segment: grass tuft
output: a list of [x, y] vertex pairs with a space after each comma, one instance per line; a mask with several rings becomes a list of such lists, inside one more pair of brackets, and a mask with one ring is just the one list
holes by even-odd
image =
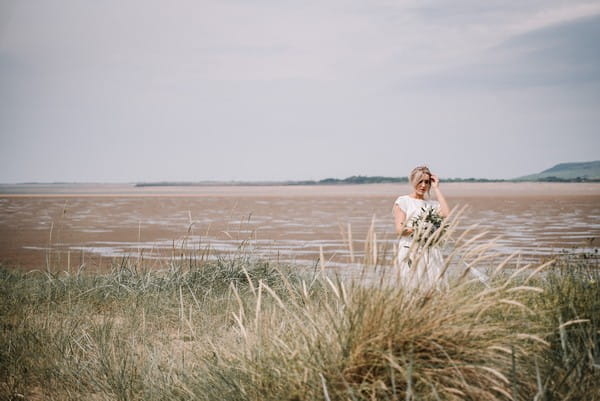
[[[600, 400], [597, 384], [600, 380], [600, 273], [597, 255], [562, 256], [532, 276], [539, 266], [514, 269], [508, 259], [484, 282], [460, 270], [444, 289], [407, 289], [395, 284], [393, 268], [370, 269], [358, 275], [337, 276], [324, 269], [313, 273], [240, 254], [217, 260], [171, 262], [159, 270], [145, 269], [135, 261], [121, 260], [106, 274], [30, 272], [0, 269], [0, 399], [195, 400], [580, 400]], [[456, 249], [455, 258], [471, 270], [487, 259], [478, 250]]]

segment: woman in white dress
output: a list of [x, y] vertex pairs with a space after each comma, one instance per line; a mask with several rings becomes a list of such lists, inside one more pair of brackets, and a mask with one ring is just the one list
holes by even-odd
[[[446, 280], [439, 276], [442, 272], [443, 264], [442, 254], [438, 246], [424, 247], [412, 239], [415, 229], [413, 223], [420, 214], [429, 209], [433, 209], [442, 217], [447, 217], [450, 211], [447, 203], [439, 187], [439, 178], [424, 166], [414, 168], [410, 175], [410, 182], [414, 190], [411, 194], [398, 197], [394, 204], [393, 211], [396, 229], [400, 237], [398, 248], [397, 263], [401, 280], [405, 285], [415, 288], [429, 288], [433, 286], [437, 287]], [[432, 189], [437, 200], [432, 200], [428, 197]]]

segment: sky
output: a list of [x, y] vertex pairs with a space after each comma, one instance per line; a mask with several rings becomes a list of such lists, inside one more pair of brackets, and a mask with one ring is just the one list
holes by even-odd
[[442, 177], [512, 178], [542, 171], [558, 163], [600, 160], [600, 0], [393, 0], [187, 0], [0, 0], [0, 183], [39, 182], [125, 182], [231, 180], [246, 181], [315, 180], [359, 175], [406, 176], [414, 166], [425, 164]]

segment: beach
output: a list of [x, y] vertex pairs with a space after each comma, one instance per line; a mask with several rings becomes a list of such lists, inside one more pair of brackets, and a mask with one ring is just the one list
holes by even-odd
[[[31, 185], [0, 185], [0, 262], [28, 270], [43, 268], [50, 258], [62, 268], [75, 268], [83, 263], [98, 267], [107, 266], [116, 258], [143, 258], [151, 265], [159, 265], [172, 257], [186, 257], [209, 250], [213, 256], [237, 252], [242, 248], [258, 256], [305, 264], [314, 264], [321, 252], [333, 267], [359, 261], [364, 254], [368, 232], [372, 225], [379, 244], [391, 253], [396, 240], [391, 209], [396, 196], [411, 192], [408, 184], [325, 185], [305, 186], [251, 186], [225, 185], [139, 187], [129, 184], [29, 184]], [[441, 187], [451, 206], [457, 209], [465, 207], [459, 223], [462, 230], [475, 225], [474, 232], [486, 232], [481, 241], [495, 240], [494, 251], [504, 255], [517, 253], [534, 261], [566, 250], [594, 252], [600, 233], [600, 185], [591, 183], [499, 183], [442, 183]]]

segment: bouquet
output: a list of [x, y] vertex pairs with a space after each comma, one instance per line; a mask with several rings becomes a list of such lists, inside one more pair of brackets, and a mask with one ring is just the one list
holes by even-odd
[[413, 233], [411, 235], [415, 241], [417, 241], [420, 245], [433, 246], [439, 244], [442, 240], [446, 231], [447, 231], [449, 225], [444, 222], [444, 218], [433, 208], [429, 208], [423, 207], [418, 215], [414, 218], [412, 220]]

